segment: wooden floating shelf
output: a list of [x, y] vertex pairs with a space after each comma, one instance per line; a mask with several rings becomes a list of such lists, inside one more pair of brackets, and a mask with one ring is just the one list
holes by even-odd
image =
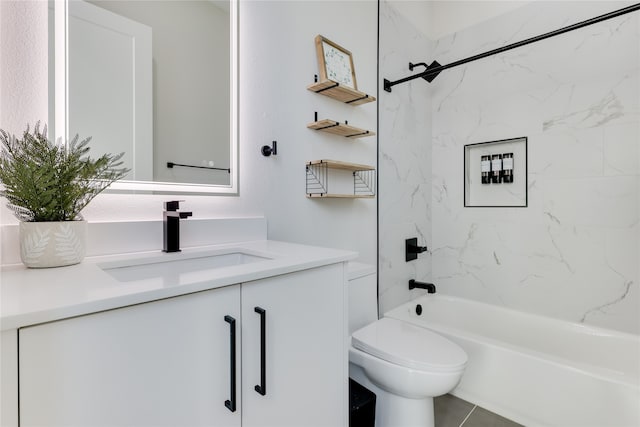
[[327, 96], [347, 104], [354, 105], [359, 105], [376, 101], [375, 97], [346, 86], [342, 86], [337, 82], [330, 80], [326, 80], [321, 82], [317, 82], [308, 86], [307, 89], [316, 93]]
[[[306, 194], [307, 198], [343, 198], [341, 199], [371, 198], [375, 198], [376, 176], [375, 167], [367, 165], [331, 160], [322, 160], [310, 161], [306, 163]], [[335, 179], [339, 180], [340, 178], [329, 171], [338, 170], [351, 172], [352, 180], [349, 191], [347, 187], [338, 185], [338, 191], [330, 191], [330, 182]], [[331, 189], [335, 188], [336, 182], [332, 182]]]
[[374, 136], [375, 132], [359, 128], [343, 123], [327, 119], [326, 119], [307, 124], [307, 128], [329, 133], [349, 138], [358, 138]]
[[318, 165], [324, 165], [331, 169], [336, 169], [352, 171], [354, 172], [359, 171], [364, 171], [375, 170], [375, 167], [372, 166], [339, 161], [331, 160], [326, 160], [319, 160], [311, 161], [307, 162], [307, 166]]

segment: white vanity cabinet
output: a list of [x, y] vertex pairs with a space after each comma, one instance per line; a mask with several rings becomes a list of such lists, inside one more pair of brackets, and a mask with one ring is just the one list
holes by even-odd
[[[240, 426], [239, 406], [234, 414], [223, 405], [230, 392], [230, 324], [225, 322], [224, 315], [235, 317], [239, 329], [240, 311], [240, 286], [222, 288], [19, 329], [19, 366], [20, 426], [214, 426]], [[236, 381], [240, 380], [240, 370], [236, 369]]]
[[[19, 329], [19, 382], [20, 426], [274, 426], [339, 426], [347, 424], [347, 362], [344, 263], [325, 266], [244, 283], [52, 322]], [[235, 383], [232, 379], [232, 332], [235, 326]]]
[[[264, 279], [242, 285], [242, 382], [243, 427], [312, 427], [347, 426], [348, 358], [345, 295], [343, 263], [331, 266]], [[256, 312], [256, 308], [264, 310], [265, 326], [265, 340], [261, 339], [261, 314]], [[261, 364], [261, 354], [264, 341], [266, 358], [263, 372]], [[264, 396], [256, 391], [256, 386], [265, 387]]]

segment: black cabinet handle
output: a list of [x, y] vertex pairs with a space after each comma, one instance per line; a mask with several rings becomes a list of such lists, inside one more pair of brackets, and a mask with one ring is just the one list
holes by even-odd
[[230, 400], [225, 400], [225, 406], [232, 412], [236, 412], [236, 320], [232, 317], [228, 315], [225, 315], [224, 320], [230, 324], [230, 328], [229, 332], [230, 336]]
[[266, 395], [266, 310], [259, 307], [255, 307], [254, 311], [260, 315], [260, 319], [261, 329], [260, 328], [261, 345], [260, 356], [261, 384], [255, 386], [255, 391], [263, 396]]

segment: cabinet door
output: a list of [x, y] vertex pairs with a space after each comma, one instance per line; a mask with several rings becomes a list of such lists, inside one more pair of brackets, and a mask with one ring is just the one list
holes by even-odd
[[[225, 320], [225, 314], [235, 318], [238, 338], [240, 325], [240, 286], [233, 286], [20, 329], [19, 338], [20, 426], [110, 426], [240, 426], [240, 404], [233, 413], [225, 406], [225, 400], [230, 399], [230, 323]], [[237, 364], [236, 381], [240, 380], [240, 370]], [[235, 361], [239, 363], [239, 341]]]
[[[348, 355], [346, 345], [346, 325], [344, 264], [336, 264], [331, 266], [313, 269], [242, 284], [243, 348], [243, 385], [242, 389], [243, 411], [243, 427], [268, 426], [273, 427], [296, 426], [311, 426], [334, 427], [347, 425]], [[255, 310], [257, 306], [259, 311], [264, 310], [265, 322], [265, 382], [262, 381], [261, 352], [261, 314]], [[255, 389], [257, 385], [264, 388], [264, 396]]]

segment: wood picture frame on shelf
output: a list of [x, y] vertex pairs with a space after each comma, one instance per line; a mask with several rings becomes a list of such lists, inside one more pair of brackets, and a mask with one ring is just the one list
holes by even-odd
[[347, 87], [357, 90], [357, 84], [353, 59], [351, 52], [337, 44], [318, 34], [315, 39], [317, 57], [318, 61], [320, 80], [322, 81], [331, 80]]

